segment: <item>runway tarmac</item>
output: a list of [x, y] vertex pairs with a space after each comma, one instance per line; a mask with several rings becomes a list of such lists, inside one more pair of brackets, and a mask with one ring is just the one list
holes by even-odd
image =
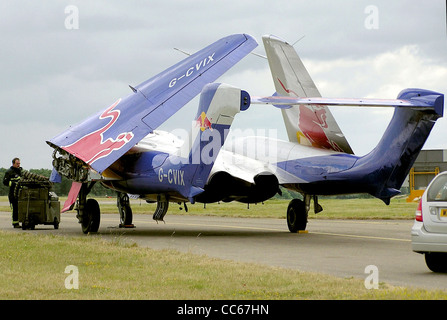
[[[328, 274], [343, 278], [355, 278], [366, 279], [370, 272], [365, 272], [366, 267], [372, 265], [378, 269], [379, 282], [400, 286], [447, 290], [447, 274], [435, 274], [426, 267], [423, 255], [415, 253], [411, 250], [410, 232], [413, 221], [366, 220], [309, 220], [307, 233], [292, 234], [288, 230], [285, 219], [226, 218], [205, 216], [171, 215], [167, 214], [164, 223], [156, 223], [150, 215], [134, 215], [135, 229], [118, 228], [119, 219], [118, 214], [102, 214], [99, 232], [95, 235], [107, 239], [134, 242], [140, 246], [161, 249], [167, 248], [224, 259], [245, 262], [250, 262], [281, 267]], [[37, 225], [35, 230], [12, 229], [9, 212], [0, 212], [0, 230], [41, 234], [49, 233], [58, 235], [84, 236], [73, 212], [62, 214], [59, 230], [54, 230], [53, 226]]]

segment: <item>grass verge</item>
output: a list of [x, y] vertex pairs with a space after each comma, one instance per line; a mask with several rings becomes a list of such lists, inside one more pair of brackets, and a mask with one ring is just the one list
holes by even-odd
[[[112, 242], [103, 240], [100, 236], [92, 236], [81, 238], [70, 238], [61, 236], [6, 232], [2, 231], [0, 235], [0, 299], [82, 299], [86, 300], [105, 299], [200, 299], [267, 299], [271, 300], [302, 299], [425, 299], [447, 299], [447, 293], [443, 291], [432, 291], [395, 287], [381, 283], [378, 290], [367, 290], [362, 279], [343, 279], [321, 274], [228, 261], [187, 253], [182, 253], [172, 250], [154, 250], [123, 242], [118, 239]], [[70, 265], [77, 266], [79, 273], [79, 289], [66, 289], [65, 282], [70, 275], [65, 272], [65, 268]]]

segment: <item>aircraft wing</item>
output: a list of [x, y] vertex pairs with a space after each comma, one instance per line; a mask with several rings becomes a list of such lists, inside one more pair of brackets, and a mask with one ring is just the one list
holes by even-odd
[[124, 98], [120, 99], [104, 110], [90, 117], [81, 123], [70, 128], [47, 142], [53, 148], [59, 147], [92, 167], [97, 172], [101, 173], [143, 138], [158, 127], [193, 98], [200, 93], [204, 85], [214, 81], [254, 49], [257, 45], [256, 40], [247, 34], [237, 34], [223, 38], [201, 50], [150, 79], [130, 89], [134, 92]]

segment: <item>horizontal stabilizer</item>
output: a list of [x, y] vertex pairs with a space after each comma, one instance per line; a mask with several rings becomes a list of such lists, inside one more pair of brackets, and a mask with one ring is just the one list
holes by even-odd
[[[251, 97], [251, 104], [271, 104], [278, 108], [283, 109], [290, 108], [295, 105], [314, 105], [337, 106], [373, 107], [402, 107], [423, 108], [421, 109], [430, 108], [436, 110], [438, 114], [443, 111], [443, 97], [438, 95], [433, 99], [427, 99], [427, 95], [422, 98], [416, 96], [406, 100], [402, 99], [376, 99], [364, 98], [360, 99], [346, 98], [332, 98], [310, 97], [298, 97], [300, 98], [281, 96], [259, 97]], [[420, 89], [407, 89], [402, 92], [412, 91]]]

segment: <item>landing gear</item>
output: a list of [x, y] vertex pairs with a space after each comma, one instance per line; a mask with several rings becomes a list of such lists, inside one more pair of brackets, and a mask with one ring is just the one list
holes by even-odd
[[169, 205], [169, 200], [167, 195], [161, 194], [157, 196], [157, 207], [153, 215], [153, 219], [157, 221], [164, 221], [163, 219], [167, 212]]
[[133, 218], [132, 209], [131, 209], [128, 195], [125, 193], [117, 192], [117, 204], [120, 215], [120, 227], [123, 228], [132, 228], [135, 226], [132, 224]]
[[99, 227], [100, 223], [100, 208], [98, 202], [94, 199], [87, 199], [87, 195], [91, 190], [95, 182], [89, 183], [83, 183], [78, 196], [78, 204], [76, 209], [78, 213], [77, 217], [82, 228], [83, 233], [86, 234], [94, 232], [98, 232]]
[[303, 200], [298, 199], [294, 199], [290, 201], [287, 211], [287, 221], [288, 227], [290, 232], [295, 233], [301, 230], [305, 230], [307, 225], [308, 219], [308, 214], [310, 207], [310, 202], [312, 198], [314, 201], [314, 212], [317, 213], [321, 212], [324, 209], [318, 204], [318, 200], [317, 196], [313, 196], [305, 194]]
[[287, 211], [287, 221], [288, 227], [290, 232], [296, 233], [300, 230], [305, 230], [307, 223], [307, 211], [305, 205], [303, 201], [299, 199], [293, 199], [289, 204]]
[[81, 224], [83, 233], [86, 234], [94, 232], [98, 232], [99, 227], [100, 223], [100, 208], [98, 202], [94, 199], [88, 199], [84, 207], [84, 211], [82, 216], [83, 216]]

